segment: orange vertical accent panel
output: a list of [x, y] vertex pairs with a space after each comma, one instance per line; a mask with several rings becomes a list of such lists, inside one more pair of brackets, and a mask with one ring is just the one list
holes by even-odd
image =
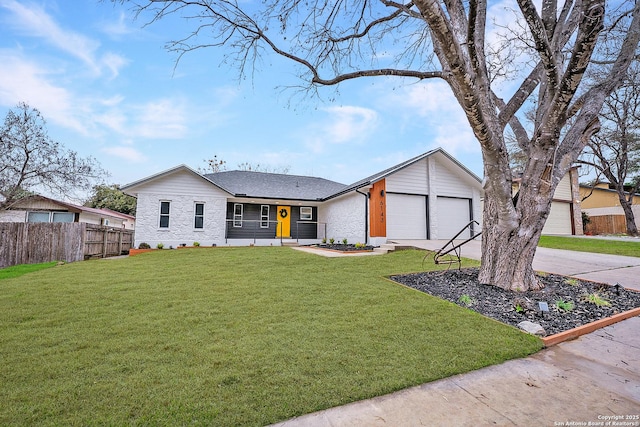
[[370, 197], [369, 201], [370, 211], [370, 215], [369, 219], [370, 225], [370, 237], [386, 237], [386, 187], [384, 179], [373, 184], [373, 187], [370, 191]]

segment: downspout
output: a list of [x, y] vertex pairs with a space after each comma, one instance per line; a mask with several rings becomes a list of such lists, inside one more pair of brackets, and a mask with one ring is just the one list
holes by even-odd
[[365, 242], [364, 240], [365, 245], [368, 245], [369, 241], [368, 240], [368, 210], [369, 194], [367, 193], [363, 193], [356, 189], [355, 191], [365, 197], [365, 231], [364, 229], [365, 235]]

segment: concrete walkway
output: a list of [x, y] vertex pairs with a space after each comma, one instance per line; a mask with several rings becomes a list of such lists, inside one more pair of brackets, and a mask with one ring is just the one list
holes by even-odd
[[[526, 358], [512, 361], [400, 391], [392, 394], [354, 403], [299, 417], [276, 425], [283, 427], [395, 426], [522, 426], [619, 425], [640, 426], [640, 317], [635, 317], [602, 329], [569, 342], [562, 343]], [[539, 248], [534, 263], [534, 269], [553, 273], [566, 274], [640, 289], [640, 259]], [[462, 250], [462, 256], [480, 259], [480, 242], [472, 242]], [[438, 249], [446, 242], [430, 241], [413, 241], [413, 245], [427, 249]]]

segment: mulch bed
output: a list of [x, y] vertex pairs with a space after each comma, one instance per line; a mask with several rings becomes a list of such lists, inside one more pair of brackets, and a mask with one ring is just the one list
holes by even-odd
[[357, 247], [353, 244], [340, 244], [336, 243], [332, 244], [329, 243], [325, 244], [312, 245], [309, 247], [315, 247], [321, 249], [325, 249], [344, 252], [367, 251], [373, 251], [374, 247], [369, 245]]
[[[612, 286], [551, 274], [540, 275], [539, 279], [546, 286], [540, 291], [514, 292], [490, 285], [481, 285], [478, 280], [478, 268], [463, 268], [465, 269], [430, 272], [391, 276], [391, 280], [452, 302], [504, 323], [516, 326], [521, 322], [527, 320], [541, 325], [548, 336], [569, 330], [640, 306], [640, 292], [631, 291], [621, 287]], [[587, 300], [589, 295], [596, 295], [611, 304], [599, 306]], [[569, 310], [558, 309], [558, 301], [572, 302], [574, 307]], [[543, 313], [538, 309], [540, 301], [548, 303], [549, 312]]]

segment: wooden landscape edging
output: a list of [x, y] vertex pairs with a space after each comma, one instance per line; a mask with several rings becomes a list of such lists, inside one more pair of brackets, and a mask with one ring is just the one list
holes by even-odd
[[150, 248], [148, 249], [130, 249], [129, 252], [128, 256], [134, 256], [143, 253], [159, 250], [160, 249]]
[[[560, 343], [578, 338], [583, 335], [590, 333], [605, 327], [636, 316], [640, 316], [640, 307], [636, 307], [636, 308], [601, 319], [572, 329], [549, 336], [541, 338], [545, 345], [546, 348]], [[601, 285], [614, 286], [606, 283], [598, 282], [589, 279], [585, 279], [572, 276], [565, 276], [568, 277], [572, 277], [579, 280]], [[626, 290], [633, 292], [640, 292], [635, 289], [623, 287]]]
[[605, 318], [556, 334], [546, 337], [541, 338], [545, 345], [545, 347], [549, 347], [565, 341], [571, 340], [605, 327], [635, 316], [640, 316], [640, 307]]

